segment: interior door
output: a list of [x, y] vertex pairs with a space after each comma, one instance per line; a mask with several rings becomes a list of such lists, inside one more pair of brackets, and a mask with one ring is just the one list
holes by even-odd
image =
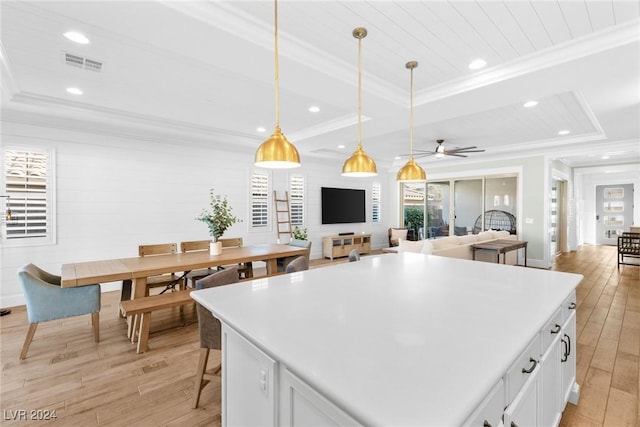
[[634, 184], [622, 184], [620, 185], [602, 185], [596, 186], [596, 244], [617, 245], [617, 236], [628, 230], [633, 221], [633, 198]]

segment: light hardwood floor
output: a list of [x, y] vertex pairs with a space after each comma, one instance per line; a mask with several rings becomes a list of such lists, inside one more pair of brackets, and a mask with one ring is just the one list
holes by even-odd
[[[1, 426], [47, 425], [68, 426], [173, 426], [220, 425], [220, 382], [214, 379], [203, 391], [200, 408], [193, 410], [190, 406], [197, 359], [198, 338], [195, 311], [190, 307], [170, 309], [154, 314], [149, 352], [139, 355], [126, 337], [126, 325], [116, 315], [118, 292], [103, 293], [101, 316], [101, 343], [93, 343], [89, 315], [40, 324], [27, 358], [20, 362], [19, 355], [27, 328], [25, 307], [12, 308], [12, 314], [0, 318], [0, 361], [2, 365], [0, 404], [2, 411]], [[558, 257], [553, 269], [581, 273], [586, 277], [577, 289], [578, 381], [582, 389], [579, 406], [567, 405], [561, 426], [638, 426], [640, 419], [639, 391], [640, 385], [640, 266], [616, 267], [616, 251], [615, 247], [583, 246], [579, 251]], [[57, 420], [25, 422], [16, 418], [24, 410], [28, 419], [36, 410], [55, 411]], [[219, 352], [212, 351], [210, 367], [219, 361]], [[312, 267], [321, 267], [330, 261], [312, 260]]]

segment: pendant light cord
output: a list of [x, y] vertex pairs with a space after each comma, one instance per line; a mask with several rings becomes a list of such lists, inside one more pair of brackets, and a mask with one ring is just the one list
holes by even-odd
[[411, 75], [410, 84], [410, 140], [410, 159], [413, 159], [413, 124], [414, 120], [413, 105], [414, 104], [413, 97], [413, 68], [415, 67], [411, 67], [410, 70]]
[[361, 148], [362, 132], [362, 60], [361, 49], [362, 37], [359, 37], [358, 40], [358, 148]]
[[279, 118], [280, 114], [279, 113], [279, 64], [278, 33], [278, 11], [277, 0], [274, 1], [275, 23], [274, 37], [275, 41], [275, 96], [275, 122], [276, 128], [280, 128]]

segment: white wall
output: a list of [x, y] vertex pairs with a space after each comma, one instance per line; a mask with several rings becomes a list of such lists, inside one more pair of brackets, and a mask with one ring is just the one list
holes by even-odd
[[[12, 246], [9, 242], [0, 248], [0, 306], [9, 307], [24, 303], [16, 272], [21, 265], [32, 262], [53, 273], [59, 274], [62, 263], [137, 256], [137, 245], [209, 238], [206, 224], [194, 220], [208, 204], [210, 187], [220, 194], [227, 195], [234, 212], [243, 222], [233, 226], [225, 235], [243, 237], [245, 244], [276, 242], [275, 227], [265, 232], [252, 232], [249, 228], [249, 178], [253, 170], [253, 151], [234, 151], [180, 141], [172, 143], [144, 141], [108, 135], [47, 128], [2, 122], [2, 144], [54, 149], [55, 153], [55, 206], [57, 213], [57, 241], [51, 245], [29, 246]], [[293, 170], [306, 176], [306, 224], [312, 244], [311, 258], [321, 257], [322, 236], [347, 231], [372, 233], [372, 246], [378, 249], [387, 245], [388, 213], [393, 200], [388, 194], [386, 178], [354, 179], [340, 177], [341, 162], [312, 161], [303, 157], [303, 167]], [[320, 186], [367, 189], [368, 222], [364, 224], [320, 225]], [[370, 203], [371, 185], [374, 181], [382, 183], [383, 222], [375, 225], [370, 222]], [[273, 189], [285, 191], [288, 185], [288, 170], [272, 171]], [[118, 288], [118, 283], [102, 286], [107, 289]]]

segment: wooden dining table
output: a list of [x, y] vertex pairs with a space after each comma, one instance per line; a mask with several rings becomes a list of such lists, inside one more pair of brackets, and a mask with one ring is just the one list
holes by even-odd
[[207, 251], [201, 251], [152, 256], [124, 258], [92, 261], [62, 264], [62, 274], [61, 287], [73, 287], [124, 280], [132, 280], [131, 299], [140, 298], [145, 296], [147, 277], [162, 274], [250, 262], [261, 261], [266, 262], [267, 277], [277, 273], [277, 259], [308, 254], [308, 249], [284, 244], [261, 244], [230, 248], [224, 248], [221, 255], [212, 255]]

